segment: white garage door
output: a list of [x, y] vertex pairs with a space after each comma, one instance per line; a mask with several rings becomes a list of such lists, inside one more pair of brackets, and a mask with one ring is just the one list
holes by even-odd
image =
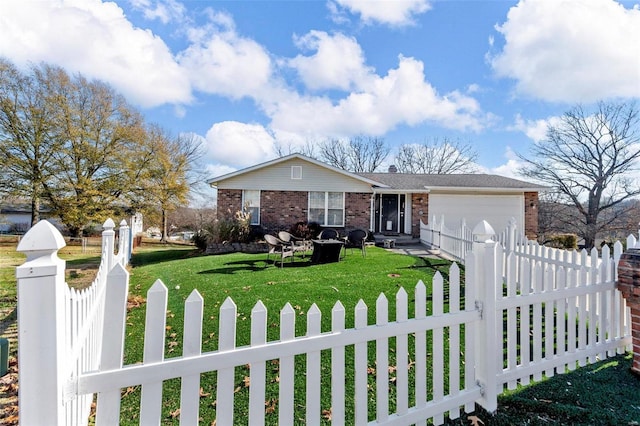
[[507, 226], [511, 218], [515, 218], [518, 229], [524, 229], [524, 195], [457, 195], [429, 194], [429, 219], [435, 218], [439, 222], [444, 214], [444, 221], [446, 226], [451, 229], [456, 229], [464, 218], [468, 227], [472, 229], [482, 220], [486, 220], [494, 229], [496, 233], [502, 232]]

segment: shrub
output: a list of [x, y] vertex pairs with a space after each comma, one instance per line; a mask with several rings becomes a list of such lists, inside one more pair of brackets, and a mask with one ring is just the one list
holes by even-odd
[[296, 223], [290, 227], [289, 232], [293, 235], [299, 238], [303, 238], [307, 240], [316, 238], [322, 229], [320, 225], [316, 222], [306, 222], [302, 221]]
[[218, 220], [213, 223], [206, 226], [194, 236], [194, 242], [198, 247], [202, 246], [206, 247], [209, 243], [233, 243], [238, 242], [243, 243], [252, 241], [258, 232], [250, 224], [250, 214], [246, 212], [236, 211], [231, 219], [222, 219]]
[[195, 233], [192, 238], [192, 241], [198, 249], [202, 251], [206, 250], [207, 247], [211, 236], [210, 232], [205, 229], [202, 229]]
[[547, 240], [547, 245], [554, 248], [567, 249], [571, 250], [577, 248], [577, 236], [574, 234], [557, 234], [549, 237], [548, 242]]

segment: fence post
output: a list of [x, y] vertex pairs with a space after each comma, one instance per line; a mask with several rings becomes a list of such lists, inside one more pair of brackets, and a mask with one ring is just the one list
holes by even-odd
[[515, 246], [516, 233], [517, 227], [517, 221], [513, 216], [508, 222], [506, 239], [505, 244], [505, 249], [508, 254], [514, 250]]
[[105, 221], [103, 225], [102, 240], [102, 261], [107, 266], [106, 272], [108, 273], [114, 265], [114, 247], [115, 233], [114, 229], [115, 225], [113, 220], [110, 218]]
[[499, 282], [497, 278], [499, 269], [497, 263], [496, 244], [491, 238], [496, 234], [487, 221], [482, 221], [476, 225], [473, 231], [473, 255], [475, 259], [476, 270], [474, 280], [476, 288], [477, 305], [481, 310], [481, 319], [478, 326], [478, 336], [475, 341], [476, 378], [483, 389], [481, 398], [478, 402], [483, 408], [490, 412], [495, 412], [497, 408], [497, 382], [498, 360], [502, 358], [502, 344], [497, 335], [496, 288]]
[[126, 266], [129, 262], [129, 259], [130, 229], [126, 221], [124, 219], [120, 222], [119, 233], [119, 243], [118, 256], [123, 262], [122, 266]]
[[19, 364], [20, 368], [19, 381], [20, 425], [64, 425], [63, 387], [65, 380], [66, 313], [65, 298], [65, 261], [57, 257], [58, 250], [66, 245], [62, 236], [55, 227], [43, 219], [30, 229], [18, 245], [17, 251], [25, 254], [27, 258], [24, 264], [16, 268], [18, 296], [18, 322]]

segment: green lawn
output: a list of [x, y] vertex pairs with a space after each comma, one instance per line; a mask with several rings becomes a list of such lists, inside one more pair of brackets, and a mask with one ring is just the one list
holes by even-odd
[[[191, 249], [183, 248], [142, 247], [138, 249], [132, 260], [130, 291], [134, 302], [142, 297], [158, 277], [169, 287], [166, 357], [181, 356], [182, 309], [185, 298], [196, 288], [204, 297], [205, 309], [203, 333], [203, 351], [215, 350], [217, 342], [217, 318], [219, 305], [228, 297], [232, 297], [238, 307], [237, 345], [248, 343], [251, 307], [261, 299], [269, 311], [268, 331], [270, 340], [278, 337], [279, 311], [287, 301], [298, 311], [297, 328], [299, 335], [304, 332], [307, 311], [312, 303], [317, 303], [323, 313], [323, 330], [329, 329], [331, 307], [339, 299], [346, 307], [348, 327], [352, 325], [354, 305], [361, 297], [370, 308], [370, 323], [373, 322], [375, 300], [381, 292], [388, 296], [392, 320], [395, 294], [400, 287], [406, 288], [411, 304], [414, 285], [421, 279], [430, 287], [432, 276], [437, 269], [446, 274], [449, 263], [441, 260], [425, 260], [391, 253], [379, 248], [369, 248], [367, 257], [363, 258], [355, 251], [339, 263], [309, 266], [299, 260], [282, 268], [265, 262], [266, 254], [233, 254], [214, 256], [201, 256]], [[564, 375], [559, 375], [503, 395], [499, 399], [499, 409], [493, 416], [480, 409], [455, 421], [446, 420], [446, 424], [473, 425], [474, 415], [486, 425], [638, 425], [640, 421], [640, 379], [630, 373], [631, 356], [627, 353]], [[0, 297], [2, 313], [15, 315], [15, 267], [24, 262], [24, 255], [15, 252], [15, 247], [0, 247]], [[67, 278], [72, 285], [82, 286], [96, 272], [92, 270], [99, 260], [95, 254], [82, 254], [78, 248], [66, 247], [59, 254], [67, 260]], [[144, 324], [144, 303], [127, 313], [126, 364], [142, 361], [142, 336]], [[179, 424], [179, 379], [165, 382], [163, 410], [164, 424]], [[215, 416], [215, 373], [202, 374], [203, 395], [200, 401], [202, 424], [211, 424]], [[248, 389], [245, 378], [249, 373], [248, 365], [237, 369], [236, 417], [238, 424], [246, 424]], [[140, 388], [123, 389], [122, 424], [137, 424]], [[278, 366], [275, 360], [269, 365], [266, 410], [277, 406], [277, 388]], [[330, 402], [327, 386], [323, 386], [322, 409], [329, 410]], [[296, 402], [296, 416], [301, 420], [304, 415], [304, 398]], [[323, 354], [322, 374], [329, 375], [328, 354]], [[297, 376], [304, 378], [304, 361], [299, 357]], [[267, 424], [277, 423], [277, 410], [267, 416]], [[375, 378], [375, 365], [371, 365], [370, 384]], [[375, 401], [370, 401], [370, 412], [375, 411]], [[303, 396], [303, 383], [296, 388]], [[3, 317], [5, 324], [16, 319]], [[353, 394], [347, 382], [347, 395]]]
[[[322, 311], [322, 331], [330, 330], [331, 308], [340, 300], [346, 309], [346, 327], [353, 327], [354, 307], [361, 298], [369, 307], [369, 323], [375, 323], [375, 300], [383, 292], [389, 300], [390, 321], [395, 317], [395, 293], [403, 286], [408, 293], [412, 312], [413, 290], [419, 280], [430, 286], [435, 270], [447, 273], [450, 263], [442, 260], [428, 260], [392, 253], [376, 247], [369, 247], [366, 258], [356, 251], [349, 251], [341, 262], [311, 266], [308, 261], [297, 258], [294, 263], [286, 262], [283, 268], [266, 261], [266, 254], [231, 254], [215, 256], [198, 256], [189, 251], [146, 252], [134, 256], [130, 290], [133, 296], [143, 296], [158, 277], [169, 289], [166, 357], [179, 356], [181, 352], [183, 305], [192, 290], [197, 289], [204, 298], [203, 352], [215, 350], [217, 346], [218, 324], [218, 309], [228, 296], [237, 304], [237, 346], [249, 344], [251, 309], [260, 299], [268, 309], [268, 340], [278, 340], [280, 311], [288, 301], [297, 312], [296, 325], [297, 335], [304, 334], [306, 327], [306, 313], [314, 302]], [[144, 312], [144, 305], [129, 312], [126, 344], [126, 364], [142, 361]], [[210, 424], [215, 418], [215, 373], [202, 375], [203, 392], [208, 395], [201, 399], [201, 414], [204, 424]], [[236, 419], [247, 419], [248, 389], [244, 381], [250, 370], [245, 366], [236, 369], [237, 400]], [[139, 389], [129, 389], [123, 400], [123, 419], [132, 423], [136, 421]], [[267, 389], [267, 402], [274, 405], [277, 400], [277, 385], [278, 369], [277, 360], [273, 360], [270, 365]], [[323, 382], [322, 409], [330, 410], [330, 395], [327, 387], [330, 377], [330, 358], [328, 353], [322, 356]], [[296, 418], [304, 418], [304, 380], [296, 384], [300, 396], [296, 403]], [[168, 423], [172, 421], [171, 414], [179, 407], [177, 398], [169, 398], [163, 408]], [[179, 380], [165, 383], [165, 393], [175, 395], [179, 392]], [[297, 357], [297, 376], [304, 378], [304, 357]], [[277, 421], [277, 412], [267, 415], [267, 422], [274, 425]], [[372, 363], [370, 378], [373, 384], [375, 367]], [[347, 387], [352, 386], [352, 377], [348, 377]], [[348, 415], [353, 416], [353, 410], [347, 409]], [[375, 412], [375, 405], [371, 404], [371, 413]], [[392, 353], [390, 363], [394, 366]], [[354, 395], [348, 389], [347, 395]]]

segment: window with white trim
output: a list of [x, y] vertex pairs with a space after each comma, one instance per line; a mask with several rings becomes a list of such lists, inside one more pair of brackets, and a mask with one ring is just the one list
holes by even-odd
[[256, 225], [260, 224], [260, 190], [243, 190], [243, 199], [242, 203], [244, 211], [250, 213], [250, 225]]
[[309, 192], [309, 209], [308, 218], [309, 222], [316, 222], [323, 226], [329, 226], [340, 227], [344, 226], [344, 192]]

